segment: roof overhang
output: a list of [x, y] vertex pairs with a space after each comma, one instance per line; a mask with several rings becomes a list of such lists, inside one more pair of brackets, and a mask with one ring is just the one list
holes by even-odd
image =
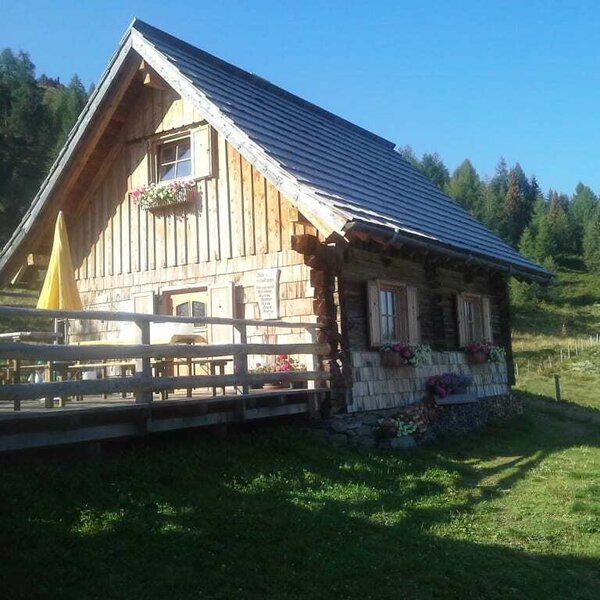
[[355, 220], [348, 223], [345, 229], [345, 235], [351, 239], [354, 233], [361, 232], [376, 240], [380, 240], [387, 246], [396, 246], [406, 245], [448, 257], [459, 262], [463, 262], [470, 265], [478, 265], [501, 273], [507, 277], [514, 277], [520, 280], [545, 284], [549, 284], [555, 275], [541, 267], [533, 267], [529, 269], [523, 266], [506, 261], [491, 258], [483, 254], [478, 254], [461, 250], [434, 239], [402, 230], [396, 227], [390, 227]]

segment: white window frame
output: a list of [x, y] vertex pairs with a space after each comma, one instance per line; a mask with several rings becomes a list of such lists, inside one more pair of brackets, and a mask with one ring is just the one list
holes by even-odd
[[[378, 347], [384, 343], [394, 341], [408, 341], [412, 343], [417, 343], [421, 341], [419, 305], [419, 296], [417, 288], [404, 282], [377, 279], [367, 282], [369, 333], [369, 339], [371, 347]], [[388, 315], [383, 313], [384, 308], [381, 303], [382, 299], [382, 293], [390, 292], [396, 294], [395, 304], [401, 308], [401, 314], [395, 315]], [[386, 328], [383, 324], [383, 319], [392, 317], [396, 320], [395, 328], [398, 335], [393, 337], [385, 334]]]
[[[192, 138], [189, 132], [186, 134], [182, 134], [159, 139], [153, 146], [152, 160], [153, 172], [153, 182], [159, 185], [166, 185], [175, 180], [181, 180], [185, 181], [194, 179], [194, 152]], [[162, 181], [159, 180], [160, 169], [161, 165], [159, 161], [161, 153], [161, 149], [165, 146], [175, 143], [181, 142], [186, 140], [189, 142], [190, 148], [190, 174], [185, 176]]]

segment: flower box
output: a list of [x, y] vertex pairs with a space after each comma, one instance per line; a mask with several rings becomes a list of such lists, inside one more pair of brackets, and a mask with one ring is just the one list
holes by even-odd
[[398, 342], [389, 342], [384, 344], [379, 348], [382, 366], [392, 367], [407, 366], [419, 366], [429, 363], [431, 356], [431, 348], [425, 344], [416, 344], [400, 341]]
[[504, 348], [485, 342], [473, 342], [465, 347], [465, 354], [466, 352], [468, 362], [473, 365], [478, 365], [488, 363], [497, 363], [505, 361], [506, 355]]
[[382, 366], [389, 367], [413, 366], [404, 359], [400, 353], [391, 351], [380, 352]]
[[434, 398], [444, 399], [453, 395], [461, 395], [465, 393], [467, 388], [472, 384], [472, 379], [470, 376], [458, 373], [453, 373], [449, 372], [433, 376], [428, 379], [426, 383], [427, 390]]
[[197, 201], [199, 196], [199, 192], [195, 190], [189, 190], [186, 194], [186, 199], [163, 205], [151, 206], [147, 208], [148, 212], [158, 215], [169, 213], [174, 213], [185, 212], [197, 205]]
[[149, 211], [153, 213], [163, 213], [167, 211], [183, 211], [197, 202], [200, 195], [195, 182], [187, 180], [174, 180], [167, 183], [157, 184], [153, 183], [139, 187], [132, 192], [132, 198], [134, 203], [139, 205], [141, 209]]
[[473, 394], [463, 393], [458, 393], [454, 394], [450, 394], [444, 397], [435, 396], [435, 401], [438, 406], [451, 405], [473, 403], [478, 401], [478, 397]]

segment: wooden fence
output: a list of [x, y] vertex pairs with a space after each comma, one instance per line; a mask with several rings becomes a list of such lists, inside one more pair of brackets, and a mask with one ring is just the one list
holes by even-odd
[[[534, 346], [528, 348], [526, 342], [517, 342], [513, 343], [513, 351], [525, 353], [525, 357], [515, 359], [515, 375], [517, 379], [522, 375], [528, 375], [532, 373], [536, 373], [541, 374], [560, 367], [562, 363], [567, 363], [579, 359], [579, 355], [592, 348], [600, 345], [600, 333], [595, 333], [584, 337], [577, 338], [573, 337], [569, 337], [550, 347], [542, 347], [538, 348]], [[527, 352], [531, 352], [534, 356], [528, 357]]]
[[[85, 397], [130, 392], [135, 394], [135, 402], [139, 404], [152, 404], [154, 393], [181, 389], [234, 387], [236, 395], [242, 403], [251, 396], [249, 390], [270, 383], [310, 382], [313, 387], [321, 391], [326, 389], [330, 374], [322, 368], [323, 359], [330, 354], [330, 345], [315, 341], [320, 324], [301, 322], [265, 321], [210, 317], [181, 317], [162, 315], [120, 312], [45, 310], [0, 305], [0, 319], [8, 317], [47, 317], [55, 319], [119, 321], [135, 323], [138, 338], [136, 344], [112, 344], [99, 341], [97, 345], [66, 345], [11, 342], [0, 343], [0, 360], [11, 361], [14, 365], [12, 381], [0, 386], [0, 402], [12, 402], [15, 411], [20, 409], [22, 401], [43, 398]], [[19, 368], [22, 361], [46, 363], [46, 372], [53, 373], [55, 364], [82, 363], [85, 368], [85, 361], [110, 365], [110, 361], [135, 360], [138, 366], [134, 375], [109, 379], [46, 381], [39, 383], [22, 383]], [[150, 323], [187, 323], [195, 326], [214, 325], [229, 325], [236, 331], [235, 343], [214, 345], [162, 344], [150, 344]], [[198, 375], [192, 371], [183, 376], [157, 375], [153, 361], [172, 359], [214, 359], [221, 357], [232, 357], [233, 373], [206, 374]], [[315, 365], [310, 370], [255, 373], [248, 369], [248, 357], [252, 355], [310, 355]], [[304, 330], [311, 341], [303, 343], [273, 344], [265, 343], [248, 343], [248, 327], [263, 327], [293, 330]], [[272, 395], [277, 396], [278, 392], [273, 390]]]

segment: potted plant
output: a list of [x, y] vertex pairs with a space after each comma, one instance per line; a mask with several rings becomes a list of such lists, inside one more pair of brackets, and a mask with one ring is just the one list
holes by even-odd
[[421, 366], [427, 363], [431, 356], [431, 347], [425, 344], [414, 344], [407, 342], [400, 341], [383, 344], [379, 349], [382, 366]]
[[490, 344], [486, 342], [472, 342], [465, 347], [465, 352], [468, 358], [468, 361], [472, 364], [497, 363], [505, 361], [506, 354], [504, 348]]
[[131, 196], [134, 203], [140, 206], [141, 209], [152, 211], [162, 210], [174, 206], [183, 206], [197, 201], [198, 193], [195, 181], [185, 180], [174, 180], [167, 183], [152, 183], [138, 187], [132, 192]]
[[430, 377], [427, 381], [426, 387], [428, 392], [438, 398], [443, 399], [449, 396], [459, 394], [463, 394], [466, 392], [466, 388], [472, 384], [472, 379], [467, 375], [452, 373], [446, 373]]
[[[274, 363], [266, 363], [268, 364], [256, 363], [255, 369], [251, 369], [251, 373], [284, 373], [305, 370], [305, 366], [296, 359], [286, 354], [280, 354], [275, 357]], [[279, 382], [266, 383], [262, 384], [262, 389], [279, 389], [289, 387], [290, 382], [279, 381]]]
[[417, 427], [415, 423], [411, 421], [405, 421], [400, 418], [394, 418], [388, 417], [383, 419], [379, 419], [374, 429], [374, 435], [380, 448], [407, 448], [416, 446], [416, 442], [413, 434], [417, 431]]

